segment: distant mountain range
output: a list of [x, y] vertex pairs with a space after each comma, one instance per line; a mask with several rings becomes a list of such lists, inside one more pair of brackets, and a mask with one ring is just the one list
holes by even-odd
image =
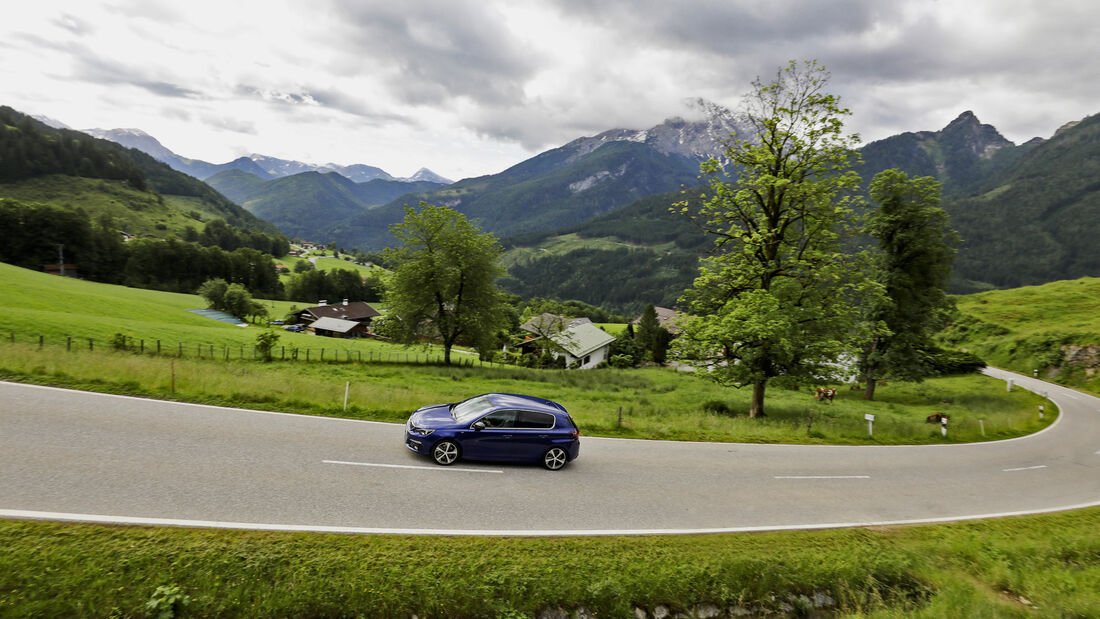
[[426, 181], [442, 184], [449, 184], [453, 182], [425, 168], [420, 168], [413, 176], [405, 178], [394, 177], [380, 168], [363, 164], [341, 165], [330, 163], [319, 165], [255, 154], [241, 157], [227, 163], [215, 164], [200, 160], [184, 158], [164, 146], [155, 138], [142, 130], [141, 129], [89, 129], [84, 132], [102, 139], [107, 139], [128, 147], [140, 150], [167, 164], [176, 170], [204, 180], [225, 170], [240, 170], [268, 180], [308, 172], [335, 172], [354, 182], [360, 183], [378, 179], [402, 182], [417, 182]]
[[[1036, 138], [1016, 146], [968, 110], [941, 130], [905, 133], [867, 144], [861, 151], [864, 162], [859, 170], [865, 185], [881, 170], [897, 167], [914, 176], [933, 176], [943, 183], [943, 205], [963, 240], [956, 261], [952, 292], [964, 293], [1100, 275], [1100, 258], [1095, 239], [1100, 238], [1100, 114], [1064, 126], [1049, 139]], [[696, 197], [698, 190], [654, 195], [585, 222], [554, 231], [505, 238], [506, 288], [526, 297], [571, 298], [624, 311], [639, 311], [647, 302], [671, 307], [696, 274], [695, 263], [712, 241], [702, 236], [683, 217], [668, 212], [672, 202]]]
[[237, 169], [227, 169], [205, 179], [209, 185], [256, 216], [272, 223], [287, 235], [308, 240], [327, 239], [329, 230], [335, 225], [361, 215], [376, 206], [384, 204], [412, 191], [428, 191], [446, 186], [441, 183], [426, 181], [401, 181], [377, 178], [361, 183], [354, 182], [338, 172], [307, 171], [271, 180]]

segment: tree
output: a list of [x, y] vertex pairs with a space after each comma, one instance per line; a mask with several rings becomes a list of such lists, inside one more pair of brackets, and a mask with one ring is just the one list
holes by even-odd
[[393, 332], [399, 341], [412, 345], [424, 336], [440, 340], [444, 348], [444, 361], [449, 364], [452, 347], [463, 337], [483, 350], [494, 342], [498, 331], [506, 322], [502, 292], [497, 289], [495, 281], [504, 271], [497, 263], [502, 249], [493, 234], [482, 232], [462, 214], [452, 209], [420, 202], [418, 209], [406, 206], [404, 220], [389, 227], [400, 245], [386, 250], [387, 262], [394, 265], [384, 296], [394, 323]]
[[750, 418], [763, 414], [766, 383], [777, 376], [797, 381], [817, 380], [835, 370], [832, 364], [843, 349], [854, 311], [847, 299], [854, 285], [852, 264], [840, 250], [840, 234], [846, 230], [859, 177], [850, 169], [858, 155], [853, 151], [859, 136], [843, 134], [843, 117], [851, 112], [839, 106], [839, 99], [824, 91], [829, 76], [824, 67], [811, 60], [800, 65], [792, 61], [768, 84], [755, 79], [752, 92], [745, 99], [745, 117], [756, 132], [749, 140], [736, 139], [724, 154], [739, 176], [735, 183], [721, 162], [711, 159], [700, 166], [709, 183], [699, 211], [691, 214], [688, 201], [676, 205], [706, 232], [716, 237], [714, 253], [702, 261], [698, 277], [683, 297], [692, 315], [677, 343], [686, 358], [705, 370], [705, 375], [724, 384], [753, 387]]
[[275, 345], [280, 337], [280, 333], [266, 329], [257, 334], [256, 341], [256, 349], [263, 361], [268, 362], [272, 361], [272, 352]]
[[197, 294], [206, 300], [210, 309], [221, 311], [225, 309], [225, 298], [228, 287], [228, 283], [223, 279], [219, 278], [216, 278], [205, 281], [197, 290]]
[[931, 337], [944, 326], [953, 304], [944, 291], [949, 281], [959, 236], [950, 228], [947, 214], [940, 206], [940, 183], [931, 177], [909, 177], [898, 169], [888, 169], [876, 175], [870, 185], [870, 199], [879, 206], [868, 214], [864, 232], [877, 240], [879, 252], [873, 259], [873, 279], [882, 286], [884, 295], [873, 296], [865, 309], [865, 321], [870, 327], [860, 355], [860, 369], [866, 384], [864, 399], [873, 400], [877, 380], [888, 374], [894, 379], [918, 381], [934, 372], [934, 364], [927, 354], [935, 349]]
[[658, 335], [657, 331], [660, 327], [660, 325], [654, 304], [650, 304], [646, 306], [639, 320], [636, 337], [641, 348], [647, 352], [652, 353], [656, 345]]

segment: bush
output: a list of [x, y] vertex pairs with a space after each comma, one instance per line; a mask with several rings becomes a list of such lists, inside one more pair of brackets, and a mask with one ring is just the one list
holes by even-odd
[[968, 374], [980, 372], [987, 365], [985, 361], [973, 353], [968, 352], [938, 349], [928, 352], [928, 361], [934, 373], [941, 376]]
[[703, 403], [702, 407], [704, 411], [713, 414], [732, 415], [733, 411], [729, 407], [724, 401], [714, 400], [709, 400]]

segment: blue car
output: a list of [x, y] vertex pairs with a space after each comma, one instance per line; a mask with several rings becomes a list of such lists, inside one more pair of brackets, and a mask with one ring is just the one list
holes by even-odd
[[540, 462], [548, 470], [558, 470], [579, 456], [579, 433], [576, 424], [563, 406], [553, 401], [531, 396], [501, 393], [487, 393], [456, 403], [425, 406], [414, 412], [406, 423], [405, 445], [418, 454], [430, 456], [438, 465], [449, 465], [460, 459], [491, 461]]

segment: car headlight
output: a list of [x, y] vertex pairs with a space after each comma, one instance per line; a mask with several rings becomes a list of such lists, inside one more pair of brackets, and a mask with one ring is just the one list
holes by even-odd
[[414, 426], [410, 426], [409, 429], [412, 432], [424, 436], [428, 436], [434, 433], [434, 429], [421, 428]]

